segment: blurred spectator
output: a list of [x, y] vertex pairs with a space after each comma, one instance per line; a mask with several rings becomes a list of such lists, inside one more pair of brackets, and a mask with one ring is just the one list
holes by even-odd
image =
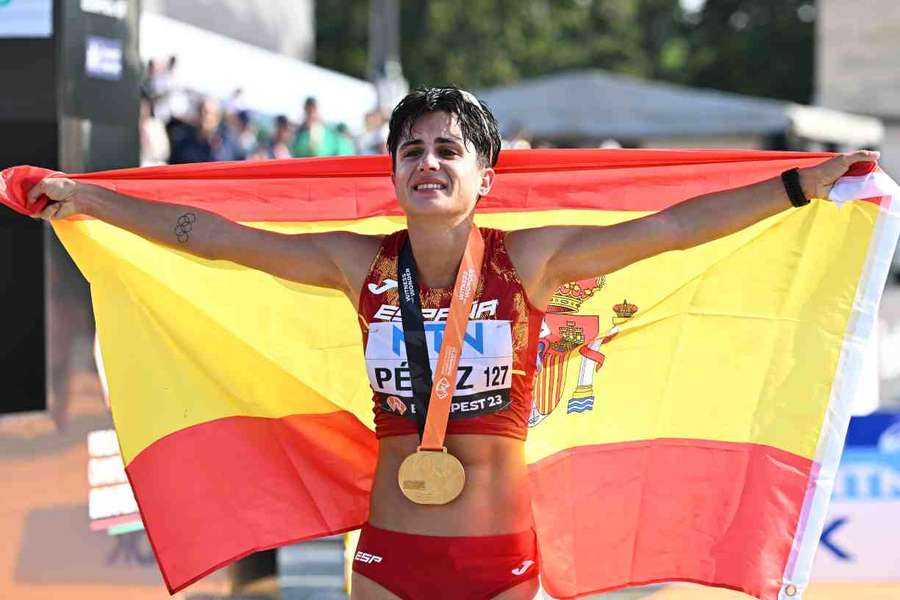
[[335, 127], [335, 132], [337, 136], [337, 155], [352, 155], [357, 153], [356, 143], [353, 137], [349, 132], [346, 123], [338, 123]]
[[275, 120], [275, 128], [271, 139], [267, 147], [266, 158], [275, 159], [280, 159], [291, 158], [290, 144], [293, 137], [293, 130], [290, 122], [285, 115], [278, 115]]
[[223, 102], [223, 111], [228, 115], [236, 115], [241, 112], [246, 110], [246, 106], [244, 101], [242, 88], [236, 88], [230, 97]]
[[183, 85], [179, 81], [177, 75], [177, 60], [176, 56], [170, 56], [166, 63], [165, 67], [160, 67], [156, 61], [148, 61], [148, 65], [143, 86], [152, 102], [155, 116], [168, 127], [172, 119], [184, 119], [190, 110], [190, 97]]
[[513, 133], [507, 138], [502, 140], [502, 147], [510, 149], [528, 149], [532, 147], [531, 138], [524, 126], [516, 122], [512, 128]]
[[209, 98], [204, 98], [198, 103], [196, 125], [182, 125], [170, 131], [172, 138], [172, 150], [170, 160], [171, 164], [236, 160], [244, 158], [238, 146], [231, 138], [226, 127], [222, 123], [221, 113], [218, 103]]
[[388, 126], [387, 120], [381, 112], [382, 111], [376, 109], [366, 114], [365, 119], [365, 130], [359, 137], [357, 141], [358, 150], [362, 154], [383, 154], [387, 153], [387, 148], [386, 144], [387, 140]]
[[[248, 114], [244, 114], [248, 121], [242, 122], [240, 117], [246, 110], [242, 88], [236, 88], [229, 97], [221, 102], [221, 108], [224, 122], [231, 132], [234, 139], [237, 143], [241, 132], [245, 130], [247, 125], [251, 124]], [[255, 146], [248, 151], [239, 143], [244, 158], [255, 150]]]
[[140, 166], [149, 166], [165, 164], [170, 154], [170, 143], [164, 124], [154, 116], [151, 100], [143, 93], [140, 100], [140, 119], [139, 123], [140, 145]]
[[140, 87], [141, 95], [145, 97], [150, 101], [151, 105], [157, 101], [161, 95], [157, 88], [159, 81], [159, 66], [156, 60], [150, 59], [147, 63], [142, 81]]
[[314, 97], [308, 97], [304, 104], [304, 121], [299, 128], [292, 149], [292, 154], [296, 157], [329, 156], [339, 155], [346, 152], [346, 147], [342, 144], [339, 133], [335, 129], [323, 122], [319, 114], [317, 102]]
[[259, 133], [255, 124], [252, 119], [249, 111], [245, 110], [241, 110], [236, 113], [234, 121], [234, 138], [240, 153], [243, 157], [247, 158], [257, 152], [259, 145]]

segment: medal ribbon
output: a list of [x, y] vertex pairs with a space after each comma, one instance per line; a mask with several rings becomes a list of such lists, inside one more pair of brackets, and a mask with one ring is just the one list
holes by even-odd
[[484, 241], [477, 227], [473, 223], [457, 275], [434, 376], [429, 361], [414, 260], [408, 236], [398, 258], [399, 297], [405, 344], [410, 370], [417, 421], [421, 441], [420, 450], [443, 450], [451, 403], [456, 386], [456, 376], [469, 315], [479, 283], [484, 251]]

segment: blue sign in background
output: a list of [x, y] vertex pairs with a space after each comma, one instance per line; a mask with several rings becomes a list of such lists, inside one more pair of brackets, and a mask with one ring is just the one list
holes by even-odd
[[876, 413], [863, 417], [854, 417], [851, 421], [839, 469], [835, 479], [830, 509], [824, 526], [813, 572], [814, 580], [883, 580], [900, 579], [900, 548], [896, 542], [900, 537], [900, 415], [893, 413]]
[[[900, 442], [900, 413], [892, 413], [882, 412], [860, 417], [852, 417], [846, 439], [846, 447], [876, 447], [894, 442]], [[900, 453], [900, 444], [894, 448]]]

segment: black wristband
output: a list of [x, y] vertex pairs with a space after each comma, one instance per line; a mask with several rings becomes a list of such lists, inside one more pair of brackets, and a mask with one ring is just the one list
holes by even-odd
[[792, 205], [795, 207], [800, 207], [809, 204], [810, 200], [805, 195], [801, 186], [798, 168], [793, 168], [782, 172], [781, 177], [784, 187]]

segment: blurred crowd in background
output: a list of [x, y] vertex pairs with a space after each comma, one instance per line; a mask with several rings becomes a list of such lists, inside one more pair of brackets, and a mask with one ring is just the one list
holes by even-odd
[[[234, 90], [230, 97], [222, 99], [209, 97], [195, 91], [178, 77], [177, 58], [171, 55], [166, 62], [151, 60], [146, 64], [141, 90], [140, 138], [141, 142], [141, 166], [219, 161], [283, 159], [287, 158], [383, 154], [387, 152], [388, 117], [376, 108], [367, 113], [359, 135], [352, 135], [347, 123], [323, 121], [317, 98], [313, 95], [298, 100], [300, 118], [296, 120], [286, 114], [268, 115], [249, 110], [242, 101], [243, 91], [239, 88]], [[524, 128], [519, 127], [512, 136], [504, 140], [504, 147], [529, 148], [531, 143]]]
[[257, 160], [366, 154], [381, 154], [386, 152], [387, 124], [385, 116], [376, 109], [368, 113], [360, 135], [352, 136], [346, 123], [328, 123], [321, 118], [317, 98], [312, 95], [302, 101], [302, 117], [297, 122], [287, 115], [265, 115], [248, 110], [242, 101], [242, 89], [236, 89], [229, 98], [222, 99], [212, 98], [193, 91], [178, 78], [176, 57], [172, 56], [163, 64], [153, 60], [147, 63], [141, 89], [141, 166], [218, 161]]

